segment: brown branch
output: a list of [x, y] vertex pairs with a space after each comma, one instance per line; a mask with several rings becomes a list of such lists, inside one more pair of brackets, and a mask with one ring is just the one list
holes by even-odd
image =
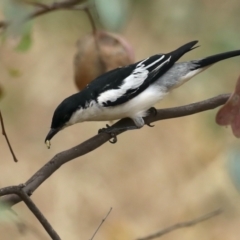
[[[37, 10], [31, 14], [27, 17], [27, 20], [32, 19], [45, 14], [49, 13], [53, 11], [60, 10], [70, 10], [83, 1], [81, 0], [65, 0], [67, 1], [55, 2], [50, 5], [45, 5], [44, 9], [43, 7]], [[79, 6], [77, 10], [85, 10], [88, 6], [88, 4], [82, 4], [82, 6]]]
[[57, 233], [55, 231], [47, 220], [44, 216], [31, 199], [28, 195], [23, 189], [25, 186], [25, 184], [21, 184], [18, 186], [13, 186], [7, 187], [0, 189], [0, 196], [8, 195], [11, 194], [15, 194], [26, 204], [29, 209], [35, 216], [37, 218], [44, 228], [46, 230], [53, 240], [61, 240]]
[[3, 118], [0, 110], [0, 119], [2, 131], [2, 134], [5, 138], [11, 153], [13, 157], [13, 159], [15, 162], [19, 162], [18, 161], [11, 146], [11, 145], [6, 132], [5, 129]]
[[[47, 5], [42, 3], [27, 1], [26, 0], [25, 4], [32, 5], [37, 7], [37, 9], [30, 14], [30, 15], [26, 17], [26, 21], [51, 12], [59, 10], [84, 10], [90, 6], [89, 3], [80, 3], [83, 1], [81, 0], [64, 0], [66, 1], [55, 2], [50, 5]], [[10, 22], [6, 21], [0, 21], [0, 28], [4, 29], [8, 27], [10, 24]], [[82, 5], [78, 6], [79, 4], [81, 4]], [[77, 5], [78, 7], [76, 8]]]
[[104, 217], [96, 230], [90, 240], [94, 240], [93, 239], [98, 231], [99, 231], [100, 228], [107, 218], [111, 212], [112, 210], [112, 206], [105, 217]]
[[178, 223], [164, 229], [158, 232], [142, 238], [138, 238], [137, 240], [149, 240], [161, 237], [162, 236], [178, 229], [183, 228], [190, 227], [199, 223], [205, 221], [222, 213], [222, 210], [220, 209], [214, 211], [197, 218], [189, 221], [183, 222]]
[[[96, 149], [111, 139], [110, 135], [106, 133], [100, 133], [87, 140], [80, 144], [72, 148], [57, 154], [48, 162], [41, 168], [26, 182], [26, 186], [22, 189], [29, 195], [30, 195], [48, 178], [59, 168], [64, 164], [76, 158], [84, 155]], [[149, 123], [161, 120], [166, 119], [181, 117], [213, 109], [222, 105], [228, 100], [230, 94], [224, 94], [203, 101], [179, 107], [158, 110], [156, 116], [152, 115], [145, 118], [145, 121]], [[15, 195], [11, 195], [1, 199], [3, 201], [11, 206], [21, 201], [21, 198]], [[116, 123], [110, 128], [131, 126], [135, 124], [129, 119], [122, 119]], [[120, 134], [125, 131], [120, 131], [116, 134], [118, 135]]]

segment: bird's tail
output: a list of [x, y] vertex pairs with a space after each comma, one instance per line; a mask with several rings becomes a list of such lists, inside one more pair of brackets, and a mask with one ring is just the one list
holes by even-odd
[[197, 64], [199, 68], [203, 68], [213, 64], [220, 61], [233, 57], [238, 56], [240, 55], [240, 50], [234, 50], [236, 51], [231, 51], [223, 53], [218, 54], [211, 56], [205, 58], [200, 60], [197, 60]]
[[194, 44], [195, 45], [199, 42], [196, 40], [194, 41], [190, 41], [192, 42], [187, 43], [184, 45], [173, 51], [169, 53], [172, 57], [172, 58], [175, 62], [180, 58], [186, 53], [200, 46], [195, 46], [194, 48]]

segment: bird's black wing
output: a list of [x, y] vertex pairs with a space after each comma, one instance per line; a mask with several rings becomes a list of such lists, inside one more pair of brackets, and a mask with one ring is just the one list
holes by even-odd
[[104, 74], [100, 76], [90, 83], [82, 92], [86, 91], [90, 94], [92, 99], [97, 99], [99, 104], [105, 107], [118, 106], [116, 105], [122, 104], [135, 97], [146, 89], [149, 85], [153, 83], [158, 79], [167, 71], [171, 68], [174, 63], [185, 53], [193, 49], [193, 47], [198, 41], [194, 41], [184, 45], [176, 50], [170, 53], [166, 54], [158, 54], [138, 62], [125, 67], [115, 69]]
[[124, 67], [116, 69], [105, 74], [99, 77], [89, 84], [88, 88], [91, 92], [95, 92], [95, 96], [97, 96], [98, 103], [105, 107], [115, 106], [124, 103], [133, 98], [143, 91], [153, 82], [158, 79], [160, 75], [164, 74], [172, 65], [169, 60], [170, 60], [170, 56], [166, 55], [156, 55], [149, 58], [134, 64]]

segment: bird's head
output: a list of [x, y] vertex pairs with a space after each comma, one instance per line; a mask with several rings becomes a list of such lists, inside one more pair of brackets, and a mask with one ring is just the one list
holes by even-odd
[[72, 125], [80, 120], [76, 118], [76, 114], [81, 107], [79, 103], [76, 99], [74, 95], [73, 95], [63, 100], [65, 101], [61, 102], [54, 112], [52, 119], [51, 128], [47, 135], [45, 139], [45, 142], [48, 148], [50, 148], [50, 140], [61, 130], [68, 126]]

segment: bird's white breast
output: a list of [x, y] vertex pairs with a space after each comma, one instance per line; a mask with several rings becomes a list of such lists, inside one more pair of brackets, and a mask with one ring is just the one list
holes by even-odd
[[69, 126], [78, 122], [91, 121], [104, 121], [115, 120], [127, 117], [141, 116], [142, 117], [146, 116], [146, 111], [153, 106], [164, 97], [167, 93], [166, 88], [154, 84], [149, 87], [141, 93], [132, 99], [125, 103], [112, 107], [104, 107], [93, 101], [90, 103], [88, 108], [84, 109], [79, 109], [74, 113], [69, 121]]

